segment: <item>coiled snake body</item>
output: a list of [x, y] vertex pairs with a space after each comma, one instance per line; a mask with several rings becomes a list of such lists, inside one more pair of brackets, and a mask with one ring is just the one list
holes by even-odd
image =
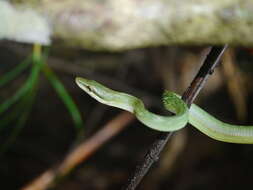
[[172, 92], [165, 91], [163, 97], [163, 102], [166, 109], [174, 113], [174, 116], [162, 116], [149, 112], [144, 106], [143, 102], [139, 99], [131, 95], [124, 93], [115, 91], [110, 89], [95, 81], [77, 77], [76, 82], [81, 89], [82, 89], [92, 97], [98, 101], [104, 104], [122, 109], [130, 112], [134, 114], [137, 118], [137, 119], [150, 128], [155, 130], [167, 132], [174, 131], [178, 130], [186, 126], [187, 122], [188, 122], [194, 127], [208, 136], [212, 138], [220, 141], [234, 143], [253, 144], [253, 126], [245, 126], [233, 125], [225, 123], [215, 118], [199, 107], [193, 103], [189, 110], [187, 106], [180, 98], [180, 96]]

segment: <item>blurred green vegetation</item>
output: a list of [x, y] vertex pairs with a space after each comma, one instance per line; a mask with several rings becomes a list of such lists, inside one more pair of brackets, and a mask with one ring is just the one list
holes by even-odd
[[[0, 105], [0, 115], [5, 115], [0, 120], [0, 130], [2, 130], [6, 127], [12, 122], [14, 126], [8, 138], [0, 147], [0, 154], [4, 153], [7, 149], [15, 140], [18, 136], [22, 129], [25, 125], [27, 120], [31, 113], [33, 104], [37, 94], [39, 86], [39, 79], [42, 72], [45, 75], [51, 85], [54, 87], [55, 91], [66, 107], [73, 120], [74, 126], [76, 129], [78, 135], [82, 129], [83, 125], [83, 121], [80, 113], [74, 101], [57, 76], [53, 71], [47, 64], [46, 61], [48, 54], [49, 49], [42, 52], [42, 48], [40, 44], [35, 44], [33, 50], [32, 55], [29, 56], [22, 62], [8, 72], [1, 76], [0, 81], [0, 87], [3, 88], [5, 87], [19, 76], [23, 72], [30, 66], [30, 73], [28, 77], [25, 82], [21, 86], [12, 96], [4, 100]], [[12, 109], [10, 108], [15, 107]]]

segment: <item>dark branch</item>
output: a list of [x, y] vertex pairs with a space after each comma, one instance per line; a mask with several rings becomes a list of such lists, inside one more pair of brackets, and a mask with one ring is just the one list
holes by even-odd
[[[200, 91], [203, 87], [208, 78], [214, 71], [214, 69], [217, 65], [223, 53], [227, 47], [227, 45], [220, 47], [212, 47], [209, 53], [206, 57], [199, 71], [188, 88], [184, 93], [182, 97], [182, 98], [187, 104], [189, 108], [193, 102]], [[137, 166], [135, 171], [131, 177], [130, 177], [126, 186], [124, 189], [129, 190], [134, 190], [141, 181], [152, 165], [152, 164], [158, 160], [161, 152], [169, 139], [172, 135], [174, 133], [160, 133], [151, 146], [146, 154], [143, 162], [138, 165]]]
[[226, 45], [222, 47], [212, 47], [209, 53], [205, 59], [204, 62], [199, 71], [188, 88], [184, 93], [182, 97], [182, 98], [187, 104], [190, 108], [190, 106], [193, 102], [200, 91], [203, 87], [209, 76], [214, 72], [214, 68], [216, 67], [219, 62], [220, 59], [224, 52], [227, 47], [227, 45]]

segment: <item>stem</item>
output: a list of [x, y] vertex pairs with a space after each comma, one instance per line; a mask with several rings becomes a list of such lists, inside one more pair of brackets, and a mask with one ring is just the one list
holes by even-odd
[[12, 68], [12, 70], [8, 72], [2, 76], [1, 75], [0, 82], [0, 87], [2, 87], [13, 80], [19, 75], [26, 69], [28, 68], [28, 67], [31, 63], [31, 56], [27, 57], [26, 59], [16, 66], [17, 67]]
[[51, 68], [44, 62], [42, 67], [42, 71], [43, 71], [46, 77], [55, 90], [59, 97], [63, 102], [68, 110], [74, 122], [76, 128], [78, 132], [83, 128], [83, 122], [81, 114], [77, 106], [74, 101], [70, 95]]
[[[221, 57], [227, 47], [227, 45], [223, 46], [212, 47], [209, 53], [205, 59], [199, 71], [193, 80], [188, 88], [184, 93], [182, 97], [183, 100], [187, 103], [188, 107], [190, 107], [192, 103], [203, 87], [209, 76], [213, 73], [214, 69], [217, 65], [218, 64]], [[152, 165], [155, 161], [158, 161], [160, 154], [167, 142], [173, 134], [174, 133], [160, 133], [152, 145], [151, 145], [144, 158], [144, 161], [138, 165], [137, 166], [135, 172], [129, 177], [127, 185], [122, 189], [130, 190], [134, 190], [138, 185], [149, 170]]]

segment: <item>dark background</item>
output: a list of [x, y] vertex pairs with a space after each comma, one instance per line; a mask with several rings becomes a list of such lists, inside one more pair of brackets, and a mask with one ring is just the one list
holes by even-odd
[[[206, 47], [161, 47], [133, 50], [120, 53], [92, 52], [80, 49], [61, 47], [51, 47], [47, 63], [56, 73], [80, 109], [84, 122], [84, 128], [82, 142], [88, 139], [122, 111], [118, 109], [105, 106], [97, 102], [84, 93], [74, 82], [76, 75], [96, 80], [116, 90], [127, 92], [142, 98], [147, 104], [151, 105], [149, 109], [156, 113], [164, 114], [165, 112], [160, 101], [162, 93], [166, 88], [181, 94], [187, 87], [199, 69]], [[186, 128], [174, 134], [160, 160], [153, 167], [138, 189], [163, 189], [180, 190], [213, 189], [248, 189], [252, 187], [252, 166], [253, 146], [218, 142], [206, 136], [188, 124]], [[44, 171], [60, 163], [74, 146], [76, 134], [71, 117], [64, 105], [43, 75], [41, 75], [38, 94], [25, 126], [15, 141], [0, 158], [0, 169], [1, 189], [19, 189]], [[145, 127], [139, 122], [135, 120], [122, 131], [106, 143], [67, 176], [60, 180], [51, 188], [56, 190], [85, 189], [120, 189], [126, 182], [130, 174], [134, 171], [136, 164], [142, 160], [148, 147], [154, 140], [158, 133]], [[221, 65], [216, 69], [197, 99], [196, 103], [213, 115], [226, 122], [237, 124], [252, 124], [252, 83], [252, 50], [248, 48], [229, 48], [223, 57], [222, 64], [229, 64], [228, 68]], [[27, 57], [32, 52], [32, 46], [5, 41], [0, 41], [0, 76], [9, 71]], [[9, 84], [0, 89], [1, 103], [14, 93], [24, 82], [28, 74], [29, 69]], [[11, 125], [0, 131], [0, 143], [4, 143], [15, 128], [15, 121]], [[7, 113], [0, 115], [0, 119], [8, 116], [12, 112], [11, 108]], [[232, 72], [228, 69], [232, 67]]]

